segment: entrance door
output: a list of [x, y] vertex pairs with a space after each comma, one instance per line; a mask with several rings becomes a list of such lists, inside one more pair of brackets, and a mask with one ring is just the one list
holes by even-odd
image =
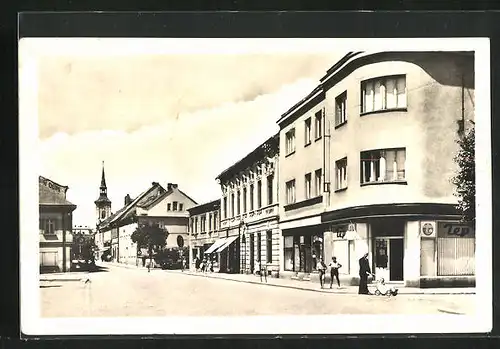
[[377, 279], [384, 278], [384, 280], [389, 281], [389, 249], [390, 247], [388, 241], [390, 239], [384, 238], [375, 238], [375, 249], [374, 254], [375, 262], [374, 260], [375, 270], [375, 275]]
[[254, 251], [255, 247], [254, 234], [250, 234], [250, 271], [253, 275], [254, 271]]
[[403, 281], [403, 268], [404, 240], [402, 239], [389, 239], [390, 243], [389, 247], [390, 255], [389, 267], [390, 273], [390, 281]]

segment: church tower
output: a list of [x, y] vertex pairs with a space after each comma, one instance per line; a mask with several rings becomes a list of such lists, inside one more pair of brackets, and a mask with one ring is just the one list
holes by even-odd
[[97, 224], [109, 217], [111, 214], [111, 202], [107, 196], [107, 188], [105, 179], [104, 162], [103, 160], [102, 169], [102, 175], [100, 187], [100, 194], [98, 199], [94, 202], [96, 206]]

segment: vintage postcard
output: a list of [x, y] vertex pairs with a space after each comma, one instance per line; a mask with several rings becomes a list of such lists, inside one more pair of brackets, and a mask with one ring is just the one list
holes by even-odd
[[338, 334], [488, 332], [492, 325], [490, 82], [489, 41], [482, 38], [452, 39], [266, 39], [24, 38], [19, 41], [20, 151], [20, 209], [21, 331], [26, 335], [145, 334]]

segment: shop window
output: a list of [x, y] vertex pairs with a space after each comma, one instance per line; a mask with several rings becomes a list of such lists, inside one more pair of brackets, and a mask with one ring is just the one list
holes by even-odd
[[335, 165], [336, 171], [336, 190], [342, 190], [347, 188], [347, 158], [343, 158], [343, 159], [336, 161]]
[[473, 228], [459, 223], [449, 223], [439, 222], [437, 230], [437, 272], [438, 276], [470, 276], [475, 274], [475, 233]]
[[295, 152], [295, 130], [294, 128], [292, 129], [286, 133], [285, 138], [286, 136], [286, 142], [285, 147], [286, 155], [288, 155], [294, 152]]
[[284, 270], [287, 271], [292, 271], [294, 270], [293, 265], [294, 267], [294, 237], [292, 236], [284, 236]]
[[406, 76], [388, 76], [390, 77], [385, 77], [367, 80], [361, 83], [362, 100], [361, 107], [361, 113], [367, 113], [377, 111], [406, 108], [407, 104], [406, 87]]
[[404, 181], [406, 177], [405, 169], [406, 155], [406, 149], [404, 148], [395, 149], [377, 150], [361, 152], [361, 176], [360, 174], [361, 184]]
[[311, 239], [312, 239], [311, 248], [311, 258], [310, 265], [312, 270], [316, 271], [317, 267], [317, 263], [318, 263], [320, 258], [323, 258], [323, 240], [321, 236], [319, 235], [313, 235]]
[[312, 197], [312, 178], [311, 173], [309, 173], [305, 175], [305, 199], [308, 199]]
[[339, 126], [347, 122], [347, 114], [346, 110], [347, 98], [347, 90], [340, 95], [335, 98], [335, 107], [336, 105], [335, 114], [335, 126]]
[[304, 141], [305, 146], [311, 144], [311, 118], [309, 118], [305, 120], [305, 143]]
[[295, 203], [296, 199], [295, 190], [295, 180], [291, 180], [286, 183], [286, 203], [289, 204]]
[[271, 232], [270, 230], [266, 232], [266, 259], [267, 263], [272, 263], [272, 230]]

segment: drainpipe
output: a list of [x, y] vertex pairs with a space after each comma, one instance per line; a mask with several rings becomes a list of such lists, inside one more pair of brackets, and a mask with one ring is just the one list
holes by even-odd
[[330, 168], [331, 164], [330, 157], [330, 141], [331, 137], [330, 132], [330, 122], [331, 121], [327, 120], [326, 109], [327, 108], [323, 107], [323, 122], [324, 126], [323, 127], [324, 131], [323, 152], [324, 184], [323, 193], [324, 203], [323, 201], [324, 211], [328, 207], [330, 203], [331, 189], [331, 183], [330, 179], [331, 175], [330, 172], [331, 172]]
[[63, 253], [63, 266], [62, 271], [65, 272], [66, 272], [66, 234], [65, 217], [66, 213], [62, 213], [62, 231]]

